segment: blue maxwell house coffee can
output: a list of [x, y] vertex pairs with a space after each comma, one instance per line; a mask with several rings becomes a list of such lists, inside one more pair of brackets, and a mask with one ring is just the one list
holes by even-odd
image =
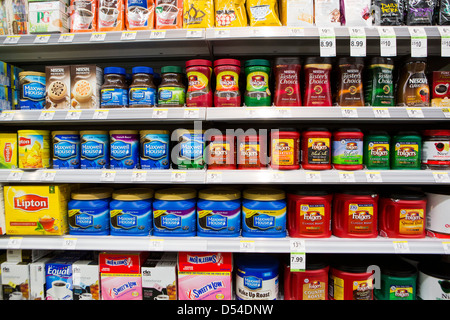
[[108, 131], [91, 130], [89, 131], [80, 131], [81, 145], [81, 169], [103, 169], [109, 167], [109, 136]]
[[80, 136], [78, 131], [52, 131], [53, 149], [53, 169], [76, 169], [80, 168]]
[[141, 130], [140, 133], [140, 161], [141, 169], [169, 169], [170, 165], [169, 159], [170, 155], [170, 135], [169, 131], [165, 130]]

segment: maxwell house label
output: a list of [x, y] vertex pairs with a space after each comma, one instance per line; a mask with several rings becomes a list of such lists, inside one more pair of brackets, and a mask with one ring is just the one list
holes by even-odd
[[61, 160], [66, 160], [70, 159], [75, 156], [76, 156], [77, 150], [77, 143], [68, 141], [62, 141], [54, 145], [54, 157]]
[[129, 229], [136, 227], [138, 223], [138, 220], [136, 216], [129, 214], [122, 214], [124, 215], [119, 215], [117, 219], [117, 225], [122, 228]]
[[204, 146], [203, 135], [184, 135], [185, 141], [181, 143], [180, 155], [181, 157], [186, 159], [193, 160], [201, 158], [203, 156]]
[[38, 82], [31, 82], [27, 84], [25, 84], [22, 88], [22, 94], [24, 99], [28, 99], [34, 101], [40, 101], [44, 99], [45, 97], [45, 86], [42, 84]]
[[246, 276], [248, 277], [244, 277], [244, 286], [250, 289], [251, 290], [261, 289], [262, 287], [262, 279], [258, 278], [254, 276]]
[[91, 140], [82, 144], [81, 152], [83, 157], [89, 160], [94, 160], [102, 157], [105, 155], [105, 151], [104, 144], [100, 142]]
[[161, 226], [162, 228], [173, 229], [179, 228], [181, 226], [181, 222], [182, 218], [179, 216], [171, 214], [169, 214], [169, 215], [161, 217]]
[[111, 158], [118, 160], [122, 160], [130, 156], [132, 147], [130, 143], [127, 143], [123, 141], [116, 141], [111, 144]]
[[159, 160], [165, 157], [166, 157], [168, 144], [166, 142], [159, 140], [152, 140], [152, 141], [144, 143], [143, 148], [143, 156], [144, 158], [148, 158], [152, 160]]
[[94, 222], [93, 216], [85, 213], [81, 213], [81, 214], [75, 216], [75, 223], [78, 227], [83, 228], [88, 228], [93, 226]]

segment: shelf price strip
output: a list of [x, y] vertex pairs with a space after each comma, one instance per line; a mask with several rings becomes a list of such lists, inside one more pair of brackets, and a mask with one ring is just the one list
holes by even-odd
[[386, 108], [374, 107], [373, 110], [375, 118], [390, 118], [390, 113], [388, 108]]
[[148, 244], [148, 250], [151, 251], [164, 251], [164, 239], [151, 239]]
[[241, 240], [240, 243], [240, 249], [239, 247], [240, 252], [254, 252], [255, 250], [255, 241], [251, 240]]
[[397, 54], [397, 48], [396, 35], [393, 27], [381, 27], [377, 30], [379, 31], [380, 39], [380, 55], [383, 57], [389, 57], [396, 56]]
[[410, 253], [410, 249], [408, 243], [408, 241], [393, 241], [394, 251], [396, 253]]
[[92, 33], [89, 41], [92, 42], [101, 42], [105, 41], [106, 36], [106, 32], [95, 32], [97, 33]]
[[58, 40], [58, 43], [72, 43], [74, 39], [75, 35], [76, 34], [67, 33], [65, 34], [61, 34]]
[[320, 56], [323, 57], [335, 57], [336, 55], [336, 40], [335, 33], [333, 28], [321, 28], [319, 29], [320, 45]]
[[33, 43], [38, 44], [45, 44], [49, 42], [51, 35], [37, 35], [34, 40]]
[[427, 57], [427, 35], [424, 28], [420, 27], [409, 27], [409, 31], [411, 38], [411, 57]]
[[450, 28], [446, 27], [438, 27], [441, 37], [441, 57], [450, 57]]
[[164, 30], [153, 30], [150, 35], [150, 39], [164, 39], [166, 36], [166, 31]]
[[120, 40], [124, 41], [135, 40], [137, 35], [137, 31], [124, 31], [121, 33], [121, 37]]
[[19, 181], [21, 180], [24, 173], [23, 171], [19, 170], [11, 170], [7, 178], [8, 181]]
[[15, 111], [2, 111], [2, 113], [0, 115], [0, 120], [3, 121], [12, 121], [14, 117], [15, 113]]
[[133, 171], [131, 177], [131, 181], [136, 182], [145, 182], [147, 179], [147, 171], [143, 170], [135, 170], [137, 171]]
[[8, 241], [7, 249], [20, 249], [22, 245], [22, 243], [23, 237], [10, 237]]
[[366, 36], [364, 28], [349, 28], [350, 38], [350, 56], [355, 57], [365, 57], [366, 55]]
[[76, 250], [77, 238], [65, 238], [63, 239], [62, 248], [64, 250]]
[[17, 44], [19, 41], [21, 37], [20, 35], [10, 35], [8, 36], [7, 36], [3, 42], [3, 44], [8, 45]]
[[306, 267], [306, 250], [305, 241], [296, 239], [297, 240], [290, 240], [290, 271], [295, 272], [300, 272], [305, 271]]

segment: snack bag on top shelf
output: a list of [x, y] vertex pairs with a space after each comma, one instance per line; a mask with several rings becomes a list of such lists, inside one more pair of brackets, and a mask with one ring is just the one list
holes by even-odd
[[308, 26], [314, 26], [314, 0], [281, 0], [280, 7], [281, 19], [282, 25], [291, 27]]
[[278, 11], [278, 4], [276, 0], [247, 0], [246, 7], [247, 5], [247, 11], [250, 23], [250, 26], [254, 27], [261, 26], [281, 26], [281, 22], [279, 18]]
[[155, 0], [155, 29], [178, 29], [183, 27], [183, 0]]
[[70, 32], [93, 32], [97, 31], [97, 26], [98, 10], [97, 6], [98, 2], [95, 0], [71, 0], [70, 7]]
[[215, 27], [247, 27], [247, 17], [245, 9], [245, 0], [215, 0]]
[[126, 16], [126, 26], [127, 30], [150, 30], [154, 28], [154, 13], [155, 5], [153, 0], [125, 0], [126, 6], [125, 10]]
[[214, 4], [213, 0], [184, 0], [183, 24], [183, 28], [209, 28], [214, 27]]
[[125, 26], [124, 19], [124, 0], [99, 0], [98, 4], [98, 31], [120, 31], [124, 30]]

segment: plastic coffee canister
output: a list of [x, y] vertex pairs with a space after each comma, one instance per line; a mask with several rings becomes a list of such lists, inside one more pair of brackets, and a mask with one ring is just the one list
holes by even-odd
[[237, 166], [236, 165], [236, 139], [234, 135], [223, 135], [220, 134], [216, 135], [211, 135], [210, 141], [205, 150], [208, 169], [225, 170], [235, 170]]
[[421, 137], [418, 132], [413, 131], [411, 132], [400, 132], [392, 138], [391, 143], [391, 169], [396, 170], [404, 169], [409, 170], [421, 170], [422, 142]]
[[274, 169], [281, 170], [296, 170], [300, 168], [299, 160], [300, 146], [300, 133], [296, 129], [292, 128], [281, 128], [278, 130], [272, 130], [270, 138], [271, 153], [270, 154], [271, 158], [270, 167]]
[[303, 169], [310, 170], [331, 170], [331, 140], [332, 134], [328, 129], [324, 128], [307, 128], [306, 131], [302, 133], [302, 144], [301, 149], [302, 153], [301, 162]]
[[374, 291], [375, 298], [378, 300], [416, 300], [416, 296], [417, 268], [405, 261], [399, 258], [393, 258], [389, 257], [387, 260], [380, 263], [381, 275], [380, 280], [381, 278], [379, 289], [375, 288]]
[[332, 162], [335, 169], [340, 170], [359, 170], [363, 169], [363, 138], [364, 136], [360, 129], [353, 128], [346, 129], [342, 129], [338, 130], [333, 134], [332, 153]]
[[384, 131], [371, 131], [366, 135], [364, 137], [364, 150], [363, 154], [364, 164], [368, 169], [385, 170], [390, 170], [390, 136]]

